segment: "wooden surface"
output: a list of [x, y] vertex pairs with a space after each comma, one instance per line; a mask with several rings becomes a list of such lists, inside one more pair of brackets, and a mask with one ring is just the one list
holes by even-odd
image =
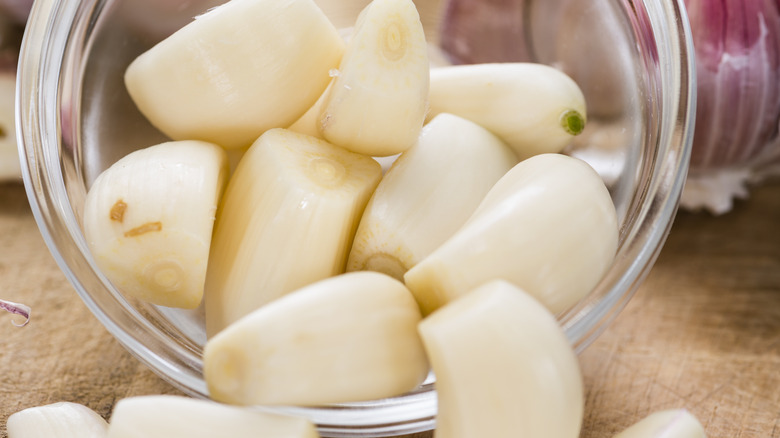
[[[687, 408], [703, 422], [710, 437], [780, 437], [780, 183], [754, 191], [750, 201], [738, 203], [736, 210], [726, 216], [680, 213], [661, 256], [638, 293], [609, 329], [580, 357], [586, 389], [586, 407], [582, 438], [610, 437], [651, 412], [669, 408]], [[23, 408], [60, 401], [80, 402], [108, 417], [115, 401], [131, 395], [177, 392], [130, 356], [91, 315], [48, 253], [29, 210], [23, 188], [15, 184], [0, 184], [0, 297], [32, 306], [33, 320], [24, 328], [13, 327], [7, 314], [0, 317], [0, 433], [4, 436], [7, 416]]]

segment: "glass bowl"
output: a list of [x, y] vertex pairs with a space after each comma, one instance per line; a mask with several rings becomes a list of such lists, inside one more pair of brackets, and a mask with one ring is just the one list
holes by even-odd
[[[588, 127], [565, 151], [590, 163], [605, 180], [618, 212], [620, 228], [619, 248], [613, 265], [595, 289], [577, 305], [557, 316], [578, 353], [588, 346], [622, 309], [651, 268], [670, 230], [688, 168], [695, 98], [693, 51], [684, 8], [678, 0], [434, 0], [417, 2], [431, 48], [431, 59], [437, 64], [513, 61], [533, 61], [552, 65], [568, 73], [580, 84], [588, 103]], [[202, 375], [202, 353], [205, 337], [200, 313], [159, 307], [127, 299], [100, 272], [90, 254], [80, 225], [85, 194], [99, 172], [130, 151], [167, 140], [137, 112], [121, 81], [125, 67], [137, 55], [218, 1], [208, 0], [36, 0], [29, 20], [20, 59], [17, 99], [19, 141], [25, 185], [36, 220], [52, 254], [89, 309], [130, 352], [166, 380], [193, 397], [209, 397]], [[279, 407], [282, 411], [305, 415], [315, 422], [323, 436], [391, 436], [429, 430], [435, 427], [436, 397], [433, 377], [412, 393], [388, 399], [313, 408]], [[346, 34], [365, 0], [320, 1], [323, 9]]]

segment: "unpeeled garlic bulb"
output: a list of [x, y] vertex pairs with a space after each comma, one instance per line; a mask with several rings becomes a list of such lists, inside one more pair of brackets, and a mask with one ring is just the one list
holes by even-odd
[[729, 211], [732, 207], [733, 199], [747, 197], [747, 184], [759, 181], [780, 167], [780, 139], [778, 135], [780, 116], [780, 4], [773, 0], [731, 0], [715, 2], [706, 0], [685, 0], [692, 31], [697, 63], [697, 108], [690, 171], [681, 203], [689, 209], [705, 208], [716, 214]]

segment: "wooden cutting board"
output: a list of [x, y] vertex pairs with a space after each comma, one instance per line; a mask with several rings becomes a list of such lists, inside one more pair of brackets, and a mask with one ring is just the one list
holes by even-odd
[[[740, 202], [732, 213], [717, 218], [705, 213], [679, 213], [661, 257], [636, 295], [607, 331], [580, 357], [586, 390], [586, 406], [582, 438], [609, 437], [655, 410], [686, 407], [704, 423], [709, 437], [780, 437], [780, 182], [754, 191], [749, 202]], [[5, 423], [9, 414], [28, 407], [62, 401], [83, 403], [107, 418], [117, 399], [140, 394], [178, 393], [127, 353], [89, 312], [50, 255], [38, 231], [20, 184], [0, 184], [0, 297], [32, 306], [32, 321], [24, 328], [13, 327], [7, 315], [0, 316], [0, 433], [5, 437]], [[429, 432], [414, 437], [431, 437]]]

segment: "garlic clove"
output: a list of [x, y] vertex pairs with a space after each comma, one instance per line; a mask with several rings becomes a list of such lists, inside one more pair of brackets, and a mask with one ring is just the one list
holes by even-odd
[[128, 154], [100, 174], [88, 191], [84, 205], [83, 222], [85, 238], [95, 261], [107, 278], [120, 290], [129, 296], [163, 306], [193, 309], [200, 305], [204, 291], [204, 284], [216, 209], [228, 176], [228, 161], [225, 151], [216, 145], [198, 140], [168, 142], [148, 147]]
[[242, 158], [227, 187], [216, 221], [205, 287], [205, 314], [207, 335], [212, 336], [236, 320], [280, 296], [311, 283], [343, 272], [351, 243], [364, 208], [381, 177], [381, 166], [370, 157], [353, 153], [317, 138], [279, 128], [266, 132], [253, 144]]
[[419, 329], [435, 375], [438, 398], [437, 428], [435, 434], [436, 438], [522, 437], [576, 438], [580, 430], [584, 409], [583, 384], [576, 355], [554, 316], [534, 298], [508, 282], [497, 280], [485, 284], [441, 308], [420, 323]]
[[373, 156], [388, 156], [400, 153], [412, 146], [417, 138], [424, 122], [429, 84], [429, 71], [428, 50], [421, 22], [414, 3], [410, 0], [374, 0], [361, 12], [333, 83], [324, 103], [320, 119], [320, 130], [324, 138], [330, 142], [355, 152]]
[[429, 254], [448, 238], [467, 220], [493, 185], [519, 161], [510, 148], [493, 134], [476, 124], [460, 117], [444, 113], [437, 116], [425, 126], [417, 142], [397, 159], [378, 185], [361, 219], [347, 263], [347, 271], [374, 270], [402, 279], [405, 272]]
[[6, 427], [8, 438], [106, 438], [108, 425], [102, 417], [91, 409], [83, 405], [70, 402], [60, 402], [47, 405], [28, 408], [10, 415], [7, 421]]
[[684, 409], [672, 409], [653, 413], [638, 422], [622, 432], [617, 434], [614, 438], [707, 438], [704, 429], [700, 423], [691, 413]]
[[593, 288], [611, 265], [617, 248], [618, 238], [617, 215], [609, 193], [599, 175], [586, 163], [578, 159], [559, 154], [541, 154], [522, 161], [496, 183], [468, 221], [449, 239], [405, 274], [405, 282], [417, 299], [425, 315], [485, 282], [500, 278], [512, 282], [537, 298], [553, 313], [561, 312], [575, 304]]
[[305, 418], [228, 406], [211, 401], [191, 399], [186, 397], [165, 395], [128, 397], [117, 402], [111, 417], [107, 438], [172, 438], [177, 437], [200, 438], [228, 437], [235, 438], [318, 438], [319, 436], [313, 424]]
[[330, 79], [328, 71], [338, 66], [345, 46], [337, 31], [312, 0], [232, 0], [205, 13], [134, 60], [125, 71], [125, 82], [129, 93], [139, 109], [154, 126], [173, 139], [196, 139], [213, 142], [227, 148], [246, 147], [266, 130], [291, 124], [313, 104], [325, 89]]
[[233, 404], [301, 405], [305, 406], [371, 400], [400, 395], [417, 387], [428, 375], [428, 362], [416, 329], [421, 317], [417, 304], [404, 285], [388, 276], [373, 272], [355, 272], [328, 278], [292, 292], [258, 309], [237, 321], [209, 340], [204, 350], [204, 375], [212, 399]]

